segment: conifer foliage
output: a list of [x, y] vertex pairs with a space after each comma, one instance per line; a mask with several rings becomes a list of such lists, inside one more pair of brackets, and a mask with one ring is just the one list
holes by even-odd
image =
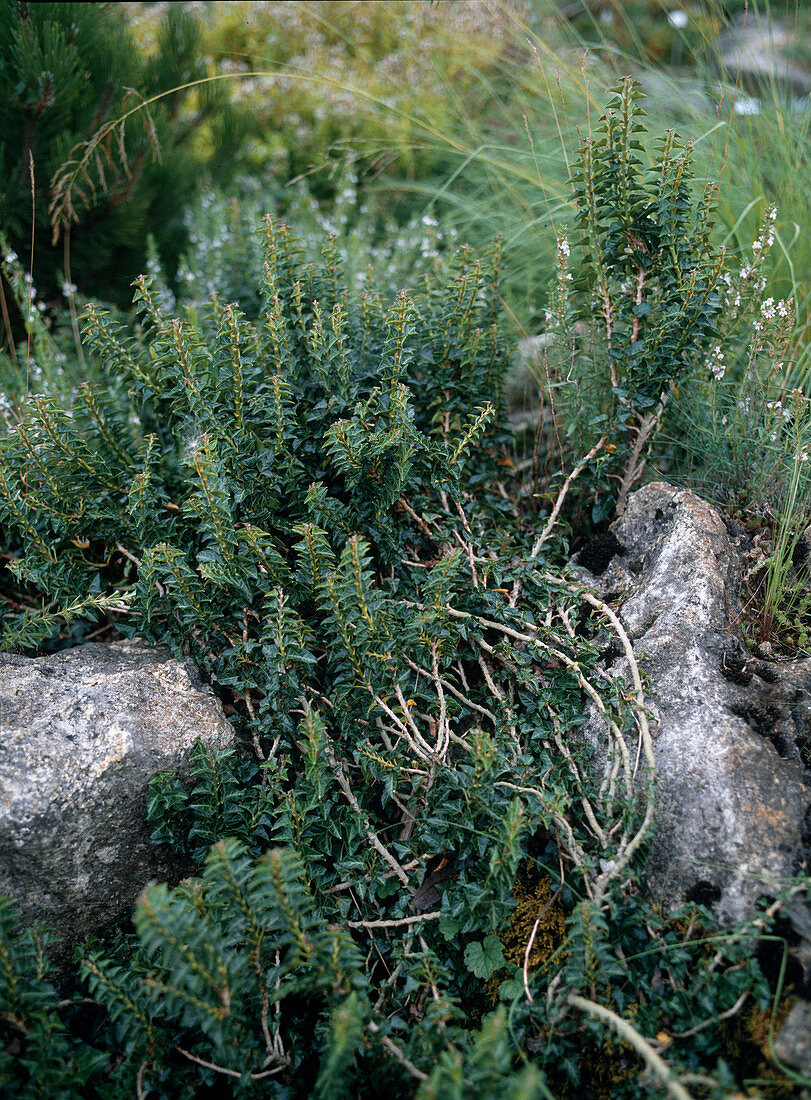
[[[0, 102], [0, 204], [3, 236], [16, 252], [31, 262], [31, 238], [34, 233], [33, 278], [46, 299], [59, 301], [64, 280], [75, 280], [85, 293], [101, 295], [107, 301], [127, 302], [132, 271], [144, 267], [148, 233], [157, 238], [166, 261], [173, 265], [185, 239], [179, 210], [200, 175], [201, 163], [190, 139], [213, 114], [230, 134], [211, 149], [215, 171], [219, 154], [226, 164], [241, 129], [216, 85], [187, 86], [206, 77], [200, 21], [180, 5], [168, 5], [158, 31], [158, 48], [149, 60], [140, 54], [121, 10], [110, 4], [54, 3], [11, 0], [0, 7], [0, 68], [6, 93]], [[139, 110], [138, 105], [173, 89], [172, 95]], [[69, 247], [63, 243], [72, 226]]]

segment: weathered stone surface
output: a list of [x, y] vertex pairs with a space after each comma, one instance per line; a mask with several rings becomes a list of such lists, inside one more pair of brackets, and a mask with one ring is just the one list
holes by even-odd
[[798, 41], [794, 28], [789, 21], [782, 21], [769, 13], [768, 18], [750, 12], [742, 13], [718, 39], [716, 53], [722, 69], [730, 80], [735, 81], [744, 89], [753, 93], [771, 95], [773, 84], [783, 85], [797, 97], [806, 97], [811, 89], [811, 74], [799, 56]]
[[[809, 791], [800, 746], [808, 739], [811, 708], [811, 661], [764, 662], [751, 659], [741, 642], [739, 588], [742, 539], [715, 508], [691, 492], [654, 482], [632, 495], [624, 515], [611, 528], [619, 545], [603, 574], [584, 578], [608, 598], [622, 597], [620, 618], [630, 636], [649, 686], [657, 776], [655, 831], [647, 868], [650, 891], [669, 908], [691, 899], [710, 905], [723, 922], [749, 915], [759, 894], [768, 894], [799, 870], [804, 857], [803, 824], [809, 809]], [[595, 715], [585, 728], [585, 735], [598, 750], [604, 731]], [[605, 662], [622, 671], [624, 660], [610, 652]]]
[[65, 938], [56, 960], [62, 964], [68, 959], [71, 945], [87, 934], [129, 915], [135, 898], [148, 880], [170, 875], [172, 866], [149, 842], [144, 813], [148, 779], [156, 770], [181, 770], [197, 737], [214, 747], [227, 745], [234, 736], [217, 699], [202, 683], [192, 663], [175, 661], [167, 651], [125, 641], [109, 645], [89, 644], [37, 659], [0, 653], [0, 892], [16, 898], [25, 921], [38, 919]]
[[805, 1078], [811, 1079], [811, 1004], [799, 1000], [792, 1008], [784, 1022], [774, 1045], [775, 1054], [779, 1060], [785, 1063]]

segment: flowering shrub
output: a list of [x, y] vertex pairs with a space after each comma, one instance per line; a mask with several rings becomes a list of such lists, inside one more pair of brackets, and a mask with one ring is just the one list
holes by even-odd
[[[368, 287], [390, 297], [403, 288], [415, 288], [427, 277], [432, 279], [445, 272], [448, 255], [456, 249], [457, 233], [452, 229], [446, 230], [427, 212], [399, 226], [392, 218], [378, 217], [370, 210], [352, 165], [346, 164], [335, 181], [335, 195], [329, 202], [319, 203], [307, 186], [300, 185], [269, 196], [260, 185], [244, 179], [239, 198], [207, 190], [193, 203], [185, 218], [191, 248], [180, 262], [177, 281], [180, 301], [199, 304], [215, 293], [227, 300], [238, 300], [246, 311], [255, 313], [258, 303], [255, 285], [249, 273], [261, 264], [261, 243], [254, 229], [271, 203], [295, 227], [305, 253], [316, 257], [325, 248], [339, 263], [348, 286], [359, 289]], [[161, 275], [156, 256], [149, 274]], [[164, 280], [162, 293], [169, 293]]]
[[[245, 167], [287, 180], [322, 163], [331, 152], [361, 149], [367, 162], [386, 163], [391, 148], [400, 147], [401, 166], [413, 175], [436, 163], [436, 155], [426, 151], [416, 116], [430, 118], [436, 126], [447, 116], [448, 87], [473, 104], [483, 93], [475, 71], [487, 74], [512, 40], [511, 14], [527, 15], [530, 7], [521, 0], [498, 6], [477, 0], [442, 5], [395, 0], [377, 4], [371, 0], [236, 1], [214, 5], [182, 4], [127, 5], [136, 36], [148, 50], [155, 47], [154, 21], [166, 7], [181, 7], [204, 18], [204, 48], [210, 73], [235, 76], [225, 83], [230, 104], [243, 118], [247, 137], [240, 154]], [[460, 43], [464, 43], [465, 66], [459, 64]]]
[[705, 366], [684, 380], [671, 423], [678, 443], [664, 458], [671, 476], [683, 476], [704, 495], [768, 531], [748, 575], [748, 599], [760, 608], [751, 639], [767, 650], [772, 643], [792, 653], [809, 648], [808, 601], [806, 597], [807, 568], [797, 569], [802, 533], [811, 521], [811, 471], [807, 465], [811, 440], [811, 406], [806, 395], [792, 383], [792, 351], [794, 346], [795, 306], [792, 300], [764, 297], [767, 285], [764, 270], [775, 239], [776, 208], [767, 208], [748, 257], [721, 275], [725, 290], [718, 326], [718, 340]]

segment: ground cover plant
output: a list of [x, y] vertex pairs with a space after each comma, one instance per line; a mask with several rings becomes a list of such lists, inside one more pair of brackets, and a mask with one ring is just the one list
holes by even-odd
[[[95, 617], [193, 658], [233, 710], [241, 746], [222, 755], [197, 751], [190, 784], [162, 775], [152, 785], [147, 811], [155, 839], [188, 856], [198, 872], [180, 884], [146, 889], [130, 928], [81, 949], [78, 993], [58, 1000], [38, 933], [20, 929], [8, 905], [0, 912], [0, 1069], [14, 1095], [137, 1096], [534, 1096], [725, 1096], [757, 1073], [789, 1092], [794, 1083], [768, 1062], [781, 991], [781, 943], [768, 930], [780, 901], [746, 926], [720, 931], [700, 907], [665, 916], [644, 897], [644, 854], [656, 804], [652, 750], [638, 661], [614, 611], [567, 574], [563, 509], [580, 484], [617, 495], [648, 411], [691, 362], [670, 354], [643, 376], [631, 345], [669, 327], [668, 279], [685, 279], [712, 205], [690, 209], [686, 158], [670, 143], [651, 181], [630, 144], [641, 119], [633, 83], [619, 89], [581, 161], [577, 185], [597, 198], [581, 200], [583, 231], [558, 244], [561, 268], [554, 285], [586, 296], [605, 282], [624, 339], [597, 354], [603, 404], [576, 460], [569, 449], [549, 501], [523, 495], [507, 456], [501, 387], [508, 360], [499, 305], [499, 250], [478, 258], [465, 249], [409, 296], [346, 285], [335, 240], [312, 260], [286, 225], [269, 216], [259, 228], [260, 256], [241, 306], [203, 288], [174, 304], [155, 276], [136, 280], [136, 327], [89, 303], [81, 324], [95, 379], [73, 389], [11, 394], [0, 442], [0, 504], [9, 572], [39, 600], [29, 612], [7, 603], [2, 622], [4, 648], [46, 645], [65, 623]], [[723, 258], [710, 256], [695, 278], [696, 355], [709, 353]], [[605, 720], [606, 772], [594, 775], [575, 734], [589, 702]], [[683, 223], [684, 252], [657, 270], [636, 236], [665, 239], [670, 218]], [[603, 678], [598, 659], [608, 644], [623, 646], [631, 668], [629, 683]], [[630, 264], [650, 274], [651, 310], [621, 299]], [[574, 297], [556, 337], [588, 344]], [[772, 947], [779, 966], [760, 967]], [[621, 155], [623, 171], [600, 170]], [[188, 279], [206, 282], [205, 264]]]

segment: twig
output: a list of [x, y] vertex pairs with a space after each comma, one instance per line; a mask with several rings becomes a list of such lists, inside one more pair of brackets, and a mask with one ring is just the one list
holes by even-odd
[[[488, 708], [476, 703], [460, 691], [451, 683], [446, 678], [440, 678], [440, 682], [444, 689], [451, 694], [468, 708], [479, 713], [493, 723], [494, 727], [496, 724], [496, 720], [495, 716]], [[419, 675], [426, 679], [431, 679], [431, 674], [406, 656], [404, 659], [406, 664]]]
[[439, 670], [436, 639], [431, 642], [432, 679], [439, 703], [439, 715], [437, 723], [436, 746], [435, 752], [438, 759], [442, 761], [450, 742], [450, 727], [447, 715], [447, 707]]
[[469, 563], [474, 588], [478, 589], [480, 585], [478, 575], [475, 564], [476, 560], [472, 543], [462, 538], [458, 531], [454, 530], [453, 537], [465, 554]]
[[[557, 716], [547, 704], [555, 733], [554, 738], [555, 744], [567, 763], [579, 790], [585, 789], [580, 773], [568, 747], [563, 740], [560, 731], [560, 722]], [[609, 843], [605, 832], [599, 824], [590, 802], [583, 794], [580, 799], [581, 806], [589, 824], [604, 851]]]
[[675, 1077], [665, 1062], [653, 1049], [647, 1040], [626, 1020], [606, 1007], [576, 994], [570, 993], [565, 998], [567, 1004], [607, 1023], [639, 1053], [670, 1094], [678, 1100], [692, 1100], [691, 1096]]
[[524, 956], [522, 974], [525, 993], [528, 1003], [533, 1005], [534, 999], [529, 989], [528, 982], [528, 967], [530, 954], [543, 914], [535, 920], [527, 945]]
[[416, 924], [423, 921], [439, 919], [443, 914], [439, 911], [435, 911], [427, 913], [397, 919], [366, 921], [353, 921], [347, 922], [349, 928], [361, 928], [365, 930], [381, 928], [392, 928]]
[[395, 503], [412, 518], [418, 527], [435, 546], [438, 545], [436, 531], [432, 532], [423, 518], [417, 514], [407, 501], [402, 494]]
[[[344, 892], [357, 884], [352, 880], [345, 880], [331, 887], [327, 888], [321, 892], [325, 895], [331, 895]], [[422, 863], [422, 859], [415, 859], [407, 863], [402, 865], [405, 871], [410, 871], [416, 869]], [[394, 876], [397, 873], [392, 870], [384, 873], [380, 876], [384, 881]], [[371, 874], [367, 873], [362, 878], [367, 881], [371, 879]]]
[[[430, 764], [432, 760], [432, 748], [424, 740], [409, 715], [406, 699], [402, 699], [401, 705], [405, 715], [409, 722], [408, 726], [385, 701], [382, 696], [373, 694], [374, 700], [395, 724], [398, 729], [391, 731], [404, 740], [415, 755], [424, 762]], [[416, 731], [417, 740], [413, 737], [410, 727]], [[370, 685], [369, 689], [372, 694], [373, 690]]]
[[728, 1019], [735, 1015], [743, 1005], [749, 995], [748, 991], [744, 991], [739, 997], [731, 1008], [722, 1013], [718, 1014], [683, 1032], [672, 1032], [674, 1038], [683, 1038], [691, 1036], [715, 1024], [719, 1021]]
[[[203, 1067], [224, 1075], [234, 1078], [240, 1079], [246, 1074], [221, 1066], [198, 1057], [180, 1046], [173, 1048], [191, 1061]], [[246, 1075], [252, 1080], [261, 1080], [280, 1073], [286, 1067], [282, 1066], [278, 1066], [272, 1069], [259, 1072], [251, 1072]]]
[[[530, 554], [530, 560], [536, 558], [545, 542], [549, 539], [556, 523], [565, 499], [572, 484], [580, 474], [588, 462], [592, 460], [606, 442], [606, 436], [602, 436], [586, 456], [582, 458], [566, 479], [557, 497], [551, 513], [539, 537], [533, 547]], [[520, 592], [520, 579], [516, 579], [508, 602], [512, 608], [516, 605]]]
[[379, 1012], [386, 998], [386, 987], [390, 988], [394, 986], [403, 969], [403, 962], [400, 961], [390, 975], [382, 984], [380, 993], [374, 1007], [374, 1012]]
[[555, 891], [550, 899], [546, 904], [537, 918], [534, 924], [525, 952], [523, 964], [523, 982], [526, 996], [529, 1004], [534, 1004], [534, 999], [530, 992], [528, 985], [528, 968], [531, 951], [538, 929], [543, 918], [551, 908], [560, 892], [560, 885]]
[[641, 475], [647, 460], [640, 457], [646, 443], [661, 422], [665, 404], [665, 400], [663, 396], [654, 412], [642, 418], [638, 425], [636, 439], [621, 482], [616, 508], [616, 515], [621, 516], [624, 511], [629, 491]]
[[493, 697], [500, 701], [503, 700], [503, 694], [493, 679], [491, 670], [487, 662], [481, 654], [477, 654], [477, 662], [481, 669], [489, 690]]
[[408, 876], [398, 861], [388, 850], [371, 827], [368, 817], [359, 804], [343, 771], [342, 765], [340, 765], [331, 746], [326, 744], [326, 753], [337, 780], [347, 799], [362, 823], [367, 838], [373, 846], [389, 865], [403, 884], [408, 888], [410, 884]]
[[[416, 1067], [405, 1055], [402, 1049], [386, 1036], [381, 1036], [380, 1040], [382, 1044], [398, 1061], [403, 1067], [409, 1075], [419, 1081], [424, 1081], [428, 1080], [428, 1075]], [[372, 1021], [368, 1021], [367, 1027], [374, 1035], [380, 1032], [379, 1026]]]
[[637, 709], [635, 714], [642, 741], [647, 763], [650, 769], [656, 768], [644, 699], [644, 692], [639, 669], [630, 639], [619, 618], [609, 606], [586, 590], [581, 590], [580, 597], [607, 617], [617, 633], [628, 661], [633, 684]]
[[145, 1060], [140, 1066], [136, 1078], [136, 1100], [144, 1100], [146, 1094], [144, 1090], [144, 1080], [147, 1070], [152, 1063], [151, 1061]]
[[120, 542], [116, 542], [115, 547], [120, 553], [138, 567], [140, 568], [142, 564], [141, 560], [125, 548]]

